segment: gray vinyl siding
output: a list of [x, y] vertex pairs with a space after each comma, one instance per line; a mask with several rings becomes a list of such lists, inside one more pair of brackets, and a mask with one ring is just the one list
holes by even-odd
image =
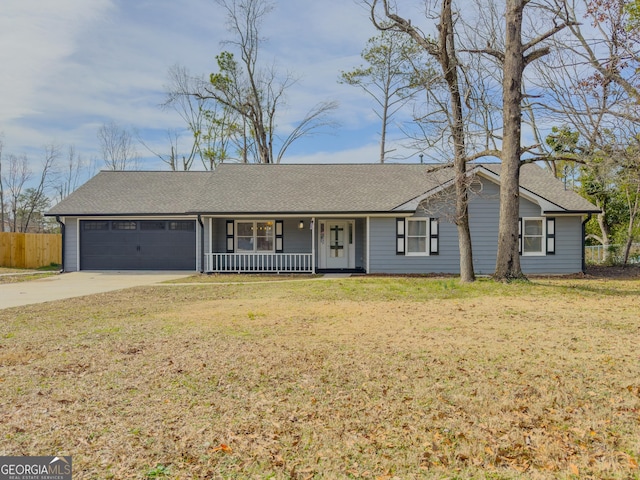
[[[459, 253], [457, 233], [457, 227], [451, 223], [443, 209], [435, 204], [425, 206], [425, 210], [417, 212], [415, 216], [432, 217], [439, 218], [439, 255], [419, 256], [396, 255], [396, 218], [371, 218], [370, 229], [370, 273], [459, 273]], [[483, 180], [482, 188], [470, 196], [469, 211], [472, 241], [474, 272], [479, 275], [489, 275], [494, 272], [497, 253], [497, 248], [499, 213], [499, 187], [491, 181]], [[523, 272], [527, 274], [544, 273], [553, 274], [574, 273], [582, 270], [582, 220], [580, 216], [554, 217], [556, 221], [556, 255], [528, 256], [520, 256]], [[542, 213], [538, 205], [521, 197], [520, 204], [520, 217], [541, 217]], [[443, 194], [437, 202], [442, 203], [452, 197]]]
[[312, 233], [310, 227], [310, 219], [304, 219], [304, 229], [298, 229], [300, 219], [283, 219], [283, 253], [311, 253], [312, 249]]
[[404, 273], [411, 274], [434, 273], [458, 273], [459, 269], [457, 237], [456, 226], [440, 218], [439, 229], [439, 255], [419, 256], [396, 255], [396, 218], [380, 218], [372, 217], [370, 221], [370, 273]]
[[355, 219], [354, 231], [355, 237], [355, 267], [358, 269], [366, 269], [366, 219], [362, 218], [357, 218], [359, 219]]
[[207, 253], [211, 252], [211, 238], [215, 236], [213, 233], [216, 227], [215, 220], [205, 217], [202, 219], [204, 226], [203, 252]]
[[[474, 272], [478, 275], [489, 275], [495, 271], [499, 224], [499, 189], [497, 185], [483, 178], [481, 192], [470, 196], [469, 210], [470, 226], [472, 241], [472, 247]], [[538, 207], [538, 216], [540, 211]]]
[[206, 232], [206, 228], [200, 225], [200, 222], [196, 220], [195, 224], [196, 226], [196, 245], [195, 249], [196, 257], [196, 266], [195, 270], [199, 272], [203, 271], [204, 267], [204, 259], [202, 256], [203, 249], [202, 247], [204, 242], [203, 238], [203, 234]]
[[64, 221], [65, 227], [64, 250], [65, 254], [64, 263], [64, 268], [66, 272], [77, 271], [79, 270], [78, 259], [78, 218], [74, 217], [65, 217]]
[[537, 256], [521, 256], [521, 264], [523, 272], [531, 274], [557, 274], [576, 273], [581, 271], [582, 265], [582, 218], [575, 216], [568, 217], [555, 217], [555, 223], [556, 231], [555, 236], [556, 242], [555, 255]]

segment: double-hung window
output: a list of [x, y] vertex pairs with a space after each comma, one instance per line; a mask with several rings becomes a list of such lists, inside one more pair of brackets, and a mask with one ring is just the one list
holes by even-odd
[[236, 252], [274, 252], [274, 221], [238, 221], [236, 224]]
[[525, 256], [535, 256], [554, 255], [556, 251], [556, 219], [553, 217], [548, 217], [542, 218], [538, 217], [520, 218], [520, 228], [519, 232], [520, 238], [520, 253]]
[[522, 218], [522, 255], [542, 255], [546, 254], [544, 238], [545, 240], [544, 218]]
[[396, 219], [396, 254], [401, 255], [413, 256], [428, 255], [438, 255], [439, 251], [439, 222], [437, 218], [400, 218]]
[[406, 255], [428, 255], [428, 227], [427, 218], [408, 218], [406, 225], [407, 229], [406, 236]]

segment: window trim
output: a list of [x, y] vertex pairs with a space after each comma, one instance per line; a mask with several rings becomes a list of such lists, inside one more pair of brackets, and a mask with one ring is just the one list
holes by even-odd
[[[405, 234], [405, 256], [427, 256], [431, 255], [431, 219], [427, 217], [406, 217]], [[409, 235], [409, 222], [425, 222], [425, 235], [423, 236]], [[409, 251], [409, 238], [424, 238], [425, 244], [425, 251], [413, 252]]]
[[[523, 217], [520, 219], [521, 223], [521, 245], [520, 250], [522, 256], [547, 256], [547, 223], [545, 217]], [[542, 231], [540, 235], [526, 235], [526, 221], [538, 221], [541, 223]], [[527, 237], [534, 238], [540, 238], [540, 251], [526, 252], [525, 249], [525, 242]]]
[[[233, 225], [235, 234], [233, 240], [234, 249], [236, 253], [250, 254], [277, 253], [276, 248], [276, 221], [271, 219], [251, 220], [253, 219], [244, 219], [240, 220], [236, 220]], [[241, 237], [238, 234], [238, 223], [253, 223], [253, 250], [242, 250], [238, 249], [238, 239]], [[271, 239], [272, 249], [268, 250], [257, 250], [257, 223], [271, 223]]]

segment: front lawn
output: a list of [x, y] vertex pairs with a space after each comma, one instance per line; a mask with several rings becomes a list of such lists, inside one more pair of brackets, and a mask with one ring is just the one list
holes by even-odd
[[38, 269], [23, 269], [4, 267], [0, 267], [0, 284], [24, 282], [43, 278], [57, 274], [59, 270], [59, 266], [51, 266], [47, 267], [43, 267]]
[[407, 478], [639, 478], [640, 442], [640, 280], [537, 279], [532, 282], [505, 285], [486, 280], [462, 287], [456, 279], [358, 278], [335, 280], [146, 287], [0, 311], [0, 455], [73, 455], [74, 478], [370, 478], [374, 479]]

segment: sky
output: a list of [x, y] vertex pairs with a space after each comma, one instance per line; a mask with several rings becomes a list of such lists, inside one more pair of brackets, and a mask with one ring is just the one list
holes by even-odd
[[[213, 0], [1, 0], [0, 13], [0, 132], [3, 136], [4, 154], [27, 154], [36, 169], [45, 145], [53, 143], [64, 146], [73, 145], [86, 161], [93, 160], [101, 167], [97, 132], [101, 125], [113, 121], [125, 128], [136, 132], [155, 150], [169, 149], [164, 137], [167, 130], [183, 128], [184, 124], [177, 114], [160, 108], [164, 100], [169, 68], [177, 64], [184, 66], [193, 74], [206, 75], [216, 70], [215, 55], [228, 48], [220, 43], [230, 35], [225, 26], [225, 17]], [[282, 111], [281, 126], [293, 123], [318, 102], [336, 100], [340, 106], [335, 116], [342, 126], [328, 134], [299, 140], [291, 149], [286, 162], [358, 163], [378, 161], [379, 122], [372, 111], [370, 99], [356, 87], [338, 84], [339, 73], [361, 65], [360, 54], [368, 39], [376, 34], [365, 9], [355, 0], [274, 0], [275, 8], [261, 30], [268, 41], [261, 56], [266, 63], [274, 62], [283, 71], [292, 73], [300, 79], [287, 93], [288, 108]], [[166, 169], [166, 165], [154, 158], [141, 144], [136, 148], [143, 158], [141, 169]]]

